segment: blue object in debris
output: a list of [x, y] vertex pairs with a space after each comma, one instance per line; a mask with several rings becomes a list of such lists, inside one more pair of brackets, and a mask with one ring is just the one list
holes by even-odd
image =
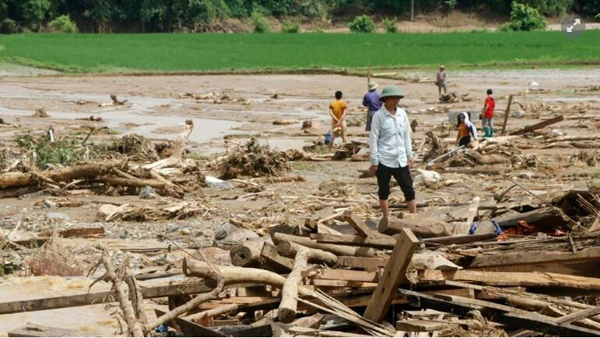
[[331, 131], [328, 131], [326, 135], [325, 133], [325, 144], [328, 145], [330, 144], [331, 140]]
[[[497, 236], [501, 235], [503, 231], [502, 230], [498, 223], [496, 221], [492, 221], [492, 223], [494, 226], [494, 232]], [[478, 225], [478, 223], [473, 223], [470, 228], [469, 230], [469, 234], [472, 235], [476, 232]]]
[[169, 328], [170, 327], [166, 324], [163, 324], [159, 326], [155, 329], [155, 332], [160, 333], [167, 333]]

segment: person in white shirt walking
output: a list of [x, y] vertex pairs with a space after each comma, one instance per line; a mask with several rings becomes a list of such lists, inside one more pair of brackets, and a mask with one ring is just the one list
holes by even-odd
[[408, 208], [411, 213], [417, 212], [412, 178], [409, 169], [414, 163], [411, 140], [411, 129], [407, 114], [403, 109], [396, 107], [404, 95], [396, 86], [389, 86], [383, 89], [380, 99], [383, 103], [381, 109], [376, 112], [373, 117], [370, 135], [371, 165], [369, 169], [376, 174], [378, 184], [380, 205], [383, 217], [389, 217], [388, 199], [390, 192], [390, 183], [392, 175], [396, 180], [404, 194]]

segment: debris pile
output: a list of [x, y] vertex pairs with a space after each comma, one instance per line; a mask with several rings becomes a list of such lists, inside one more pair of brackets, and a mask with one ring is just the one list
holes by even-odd
[[53, 134], [36, 137], [28, 134], [15, 138], [22, 154], [17, 155], [7, 150], [3, 152], [2, 161], [3, 172], [0, 176], [1, 198], [14, 197], [37, 192], [58, 196], [66, 196], [83, 192], [113, 195], [137, 195], [143, 187], [150, 187], [156, 190], [159, 195], [182, 198], [185, 192], [189, 192], [205, 185], [205, 178], [197, 161], [183, 159], [185, 143], [193, 126], [190, 120], [181, 136], [170, 146], [162, 147], [161, 156], [166, 153], [165, 149], [171, 149], [170, 156], [161, 158], [154, 145], [140, 135], [127, 135], [111, 146], [99, 145], [89, 145], [77, 138], [55, 138]]
[[219, 177], [223, 179], [230, 179], [242, 176], [258, 177], [263, 176], [280, 176], [286, 171], [290, 169], [288, 162], [288, 155], [284, 152], [273, 150], [267, 145], [261, 145], [257, 138], [253, 138], [244, 145], [237, 144], [228, 149], [228, 154], [213, 161], [210, 165], [215, 171], [219, 173]]

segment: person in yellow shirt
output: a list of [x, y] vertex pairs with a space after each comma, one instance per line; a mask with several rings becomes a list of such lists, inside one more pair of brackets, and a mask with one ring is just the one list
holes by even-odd
[[332, 150], [336, 136], [341, 136], [344, 143], [346, 143], [346, 131], [347, 127], [346, 123], [347, 103], [342, 100], [343, 93], [340, 91], [336, 91], [335, 96], [336, 100], [331, 103], [329, 107], [330, 116], [332, 117], [332, 136], [329, 145], [329, 149]]

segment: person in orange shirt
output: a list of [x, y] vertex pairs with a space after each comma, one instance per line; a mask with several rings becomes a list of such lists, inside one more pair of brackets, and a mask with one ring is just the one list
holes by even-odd
[[347, 103], [342, 100], [343, 93], [340, 91], [336, 91], [335, 96], [336, 100], [331, 103], [329, 107], [330, 116], [332, 117], [332, 135], [331, 140], [329, 144], [330, 151], [333, 147], [336, 136], [341, 136], [345, 144], [346, 142], [346, 131], [347, 127], [346, 123]]
[[474, 125], [470, 121], [467, 113], [462, 111], [457, 117], [458, 122], [457, 125], [457, 142], [458, 146], [462, 146], [467, 147], [472, 141], [477, 140], [477, 131]]

